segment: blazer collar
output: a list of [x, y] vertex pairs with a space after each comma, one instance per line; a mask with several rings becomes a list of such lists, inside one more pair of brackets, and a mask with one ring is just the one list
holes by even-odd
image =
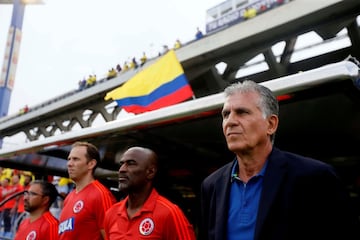
[[236, 161], [236, 157], [233, 161], [224, 166], [224, 169], [222, 173], [222, 177], [221, 180], [216, 183], [216, 201], [218, 205], [216, 209], [216, 217], [217, 215], [216, 222], [217, 220], [216, 225], [217, 230], [215, 232], [221, 236], [216, 236], [215, 239], [225, 239], [226, 233], [226, 227], [227, 221], [228, 215], [228, 211], [224, 209], [228, 209], [229, 203], [230, 188], [231, 182], [231, 174], [232, 168]]
[[269, 212], [269, 210], [278, 192], [286, 172], [286, 159], [282, 156], [282, 152], [277, 148], [273, 148], [273, 149], [268, 158], [268, 165], [264, 176], [263, 187], [259, 204], [258, 216], [257, 217], [255, 236], [255, 239], [258, 239], [258, 235], [262, 228], [265, 220]]

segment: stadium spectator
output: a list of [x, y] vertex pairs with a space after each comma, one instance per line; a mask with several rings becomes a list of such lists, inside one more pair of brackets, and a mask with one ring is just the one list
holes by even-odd
[[21, 171], [19, 172], [20, 176], [20, 183], [23, 187], [28, 186], [30, 185], [28, 185], [33, 179], [34, 181], [34, 176], [32, 172], [28, 171]]
[[129, 70], [129, 66], [126, 60], [123, 65], [122, 71], [124, 72], [128, 70]]
[[167, 45], [163, 45], [162, 52], [159, 54], [162, 55], [166, 54], [169, 50], [168, 46]]
[[29, 109], [28, 105], [25, 105], [24, 107], [19, 110], [19, 114], [21, 115], [26, 113], [30, 110]]
[[140, 59], [140, 67], [141, 67], [145, 64], [147, 60], [147, 57], [144, 51], [143, 54], [141, 58]]
[[174, 46], [174, 50], [181, 48], [182, 45], [179, 39], [176, 39]]
[[256, 16], [257, 12], [257, 11], [254, 7], [250, 6], [252, 7], [247, 7], [245, 10], [243, 17], [245, 19], [250, 19]]
[[158, 169], [157, 156], [152, 150], [146, 148], [136, 147], [131, 147], [122, 156], [120, 160], [119, 177], [119, 191], [129, 194], [125, 199], [114, 205], [106, 212], [104, 223], [106, 235], [109, 240], [122, 239], [155, 239], [164, 240], [168, 239], [187, 240], [194, 240], [195, 236], [193, 228], [180, 208], [158, 193], [153, 186], [153, 181], [156, 175]]
[[120, 73], [122, 70], [121, 66], [119, 65], [121, 64], [117, 64], [116, 67], [117, 72]]
[[6, 168], [0, 167], [0, 179], [1, 181], [6, 178], [11, 179], [11, 178], [13, 171], [12, 169], [8, 168]]
[[91, 86], [93, 82], [93, 76], [91, 75], [90, 74], [86, 80], [86, 83], [85, 88], [87, 88]]
[[27, 113], [29, 110], [29, 108], [27, 104], [24, 106], [24, 113]]
[[113, 68], [111, 68], [108, 72], [106, 80], [107, 79], [108, 80], [117, 76], [117, 73], [115, 69]]
[[95, 74], [93, 75], [89, 75], [88, 79], [86, 81], [86, 88], [89, 87], [90, 87], [96, 84], [96, 76]]
[[57, 192], [55, 187], [50, 183], [46, 181], [35, 180], [35, 181], [31, 183], [29, 188], [24, 194], [24, 200], [25, 210], [29, 213], [29, 217], [22, 221], [16, 234], [14, 240], [58, 240], [58, 220], [48, 211], [51, 205], [57, 197]]
[[78, 90], [80, 91], [86, 88], [87, 80], [85, 78], [85, 77], [81, 80], [79, 80], [79, 84], [78, 82], [79, 86]]
[[130, 63], [130, 67], [128, 68], [132, 69], [136, 69], [138, 66], [138, 64], [135, 58], [136, 57], [133, 57]]
[[262, 3], [264, 4], [261, 4], [260, 9], [260, 13], [265, 12], [268, 8], [266, 3]]
[[203, 37], [203, 33], [202, 32], [199, 28], [198, 26], [197, 31], [195, 37], [196, 40], [198, 40], [202, 38]]
[[67, 165], [69, 177], [75, 182], [75, 189], [70, 192], [65, 199], [63, 208], [60, 215], [59, 234], [59, 240], [72, 240], [85, 239], [98, 240], [105, 239], [104, 225], [104, 218], [106, 210], [110, 208], [112, 204], [114, 204], [116, 200], [110, 191], [97, 180], [95, 180], [94, 175], [95, 170], [100, 160], [100, 155], [97, 148], [92, 144], [85, 142], [77, 142], [73, 144], [68, 157]]

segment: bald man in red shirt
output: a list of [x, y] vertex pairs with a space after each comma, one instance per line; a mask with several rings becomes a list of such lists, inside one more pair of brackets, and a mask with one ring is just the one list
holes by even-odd
[[109, 240], [136, 239], [141, 239], [145, 237], [162, 240], [168, 239], [177, 240], [194, 240], [195, 236], [193, 228], [180, 208], [158, 193], [153, 186], [153, 180], [157, 171], [157, 155], [151, 150], [147, 148], [137, 147], [132, 147], [125, 152], [120, 160], [119, 179], [119, 190], [129, 194], [126, 198], [114, 205], [106, 212], [104, 222], [104, 227], [106, 235]]

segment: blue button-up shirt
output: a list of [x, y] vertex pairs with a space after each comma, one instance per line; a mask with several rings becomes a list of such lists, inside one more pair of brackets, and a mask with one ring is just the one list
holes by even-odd
[[256, 221], [258, 210], [259, 202], [261, 194], [263, 183], [263, 179], [267, 164], [267, 161], [264, 166], [258, 174], [250, 178], [248, 182], [244, 183], [238, 176], [238, 163], [236, 159], [232, 169], [231, 180], [231, 186], [230, 193], [228, 214], [227, 231], [227, 240], [253, 240], [254, 238]]

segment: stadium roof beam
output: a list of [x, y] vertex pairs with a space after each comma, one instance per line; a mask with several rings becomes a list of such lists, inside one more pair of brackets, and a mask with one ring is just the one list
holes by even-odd
[[281, 54], [280, 63], [286, 66], [290, 63], [290, 61], [293, 51], [294, 53], [294, 48], [297, 41], [297, 37], [294, 37], [287, 40], [286, 39], [286, 44], [282, 56]]
[[349, 37], [351, 41], [352, 45], [352, 50], [354, 54], [354, 57], [358, 57], [356, 58], [360, 59], [360, 28], [358, 25], [356, 20], [355, 19], [347, 28]]

